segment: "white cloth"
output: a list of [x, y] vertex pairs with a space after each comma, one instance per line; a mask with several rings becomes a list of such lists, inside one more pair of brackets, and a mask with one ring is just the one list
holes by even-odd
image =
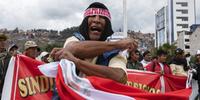
[[189, 100], [195, 100], [195, 99], [198, 95], [198, 81], [193, 79], [192, 79], [191, 83], [192, 81], [192, 92], [189, 98]]
[[[162, 75], [160, 76], [161, 86], [161, 93], [165, 93], [165, 85], [164, 76]], [[159, 63], [159, 64], [161, 68], [161, 73], [164, 73], [164, 65], [161, 63]]]
[[152, 62], [145, 61], [144, 58], [141, 62], [143, 66], [144, 70], [146, 70], [146, 65], [147, 65]]
[[[62, 74], [66, 85], [68, 86], [74, 91], [78, 94], [83, 97], [87, 100], [107, 100], [111, 99], [116, 100], [135, 100], [135, 99], [131, 97], [118, 94], [117, 94], [106, 92], [99, 90], [95, 89], [92, 85], [88, 79], [84, 78], [82, 78], [76, 75], [75, 66], [76, 65], [72, 62], [68, 60], [64, 59], [62, 59], [59, 64], [60, 64], [62, 70]], [[39, 66], [38, 67], [43, 74], [48, 76], [51, 77], [56, 77], [57, 70], [55, 70], [57, 66], [56, 67], [56, 63], [49, 63], [51, 64], [47, 64]]]

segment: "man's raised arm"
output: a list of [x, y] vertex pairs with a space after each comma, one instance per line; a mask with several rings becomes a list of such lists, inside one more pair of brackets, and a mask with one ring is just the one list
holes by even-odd
[[135, 39], [123, 39], [123, 40], [112, 42], [96, 41], [88, 41], [72, 42], [68, 43], [63, 50], [66, 50], [70, 52], [75, 56], [82, 59], [85, 58], [89, 58], [97, 56], [102, 54], [107, 51], [110, 51], [116, 49], [124, 50], [125, 49], [132, 49], [137, 48], [137, 43], [133, 40]]

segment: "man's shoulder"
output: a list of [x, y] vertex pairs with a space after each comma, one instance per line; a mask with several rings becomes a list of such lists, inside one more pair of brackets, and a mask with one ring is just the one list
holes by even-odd
[[8, 53], [7, 54], [5, 58], [6, 60], [10, 60], [12, 56]]
[[75, 41], [79, 41], [79, 39], [74, 36], [70, 36], [72, 37], [68, 37], [65, 42], [64, 44], [64, 48], [68, 43]]
[[12, 55], [8, 54], [8, 52], [4, 52], [6, 53], [1, 53], [0, 56], [0, 60], [3, 60], [11, 58], [11, 56]]
[[67, 38], [66, 41], [69, 40], [79, 41], [79, 39], [78, 38], [74, 36], [71, 36]]

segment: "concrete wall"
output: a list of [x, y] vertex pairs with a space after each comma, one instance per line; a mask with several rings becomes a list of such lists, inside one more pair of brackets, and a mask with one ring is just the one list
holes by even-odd
[[200, 50], [200, 27], [198, 27], [190, 36], [190, 52], [192, 55], [196, 54], [196, 52], [199, 48]]

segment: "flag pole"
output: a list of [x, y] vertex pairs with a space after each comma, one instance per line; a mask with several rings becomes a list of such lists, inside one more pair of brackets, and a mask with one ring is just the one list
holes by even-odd
[[127, 13], [126, 0], [123, 0], [123, 34], [125, 35], [123, 35], [126, 39], [127, 35]]

